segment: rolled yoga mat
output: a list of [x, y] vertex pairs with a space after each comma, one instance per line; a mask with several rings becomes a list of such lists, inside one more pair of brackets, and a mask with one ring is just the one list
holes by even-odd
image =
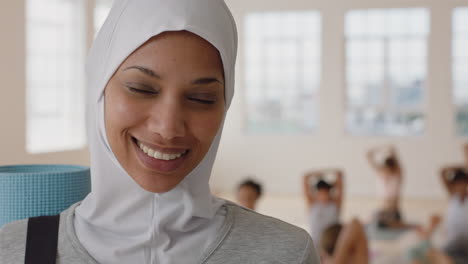
[[55, 215], [66, 209], [71, 205], [79, 201], [84, 199], [91, 189], [90, 171], [88, 167], [72, 165], [14, 165], [12, 166], [0, 166], [0, 228], [6, 223], [21, 219], [44, 215]]

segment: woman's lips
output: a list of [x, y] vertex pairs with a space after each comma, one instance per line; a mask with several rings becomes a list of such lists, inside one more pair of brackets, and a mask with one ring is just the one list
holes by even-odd
[[189, 149], [181, 150], [171, 150], [171, 153], [166, 153], [150, 148], [144, 144], [133, 138], [133, 144], [135, 147], [136, 153], [139, 159], [145, 167], [158, 172], [168, 173], [174, 171], [180, 167], [190, 153]]

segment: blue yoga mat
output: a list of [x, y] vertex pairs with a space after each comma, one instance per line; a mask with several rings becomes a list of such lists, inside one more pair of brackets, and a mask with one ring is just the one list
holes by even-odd
[[59, 213], [67, 208], [71, 205], [85, 198], [91, 189], [90, 171], [88, 167], [72, 165], [14, 165], [12, 166], [0, 166], [0, 228], [6, 223], [21, 219], [44, 215], [54, 215]]

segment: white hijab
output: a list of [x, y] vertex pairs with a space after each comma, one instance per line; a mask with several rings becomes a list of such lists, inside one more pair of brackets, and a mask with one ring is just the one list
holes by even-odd
[[92, 46], [87, 63], [87, 114], [88, 136], [91, 160], [92, 191], [75, 210], [74, 226], [79, 240], [86, 250], [100, 263], [195, 263], [214, 239], [224, 222], [225, 212], [219, 208], [224, 203], [211, 195], [208, 182], [219, 144], [222, 130], [221, 126], [207, 154], [201, 162], [185, 179], [169, 192], [158, 194], [145, 191], [123, 169], [112, 152], [106, 136], [104, 121], [104, 99], [103, 92], [106, 84], [123, 61], [135, 50], [151, 38], [163, 32], [184, 30], [189, 31], [205, 39], [218, 49], [223, 63], [225, 79], [225, 93], [226, 111], [234, 94], [234, 71], [237, 49], [237, 35], [235, 23], [231, 14], [223, 0], [116, 0], [107, 19]]

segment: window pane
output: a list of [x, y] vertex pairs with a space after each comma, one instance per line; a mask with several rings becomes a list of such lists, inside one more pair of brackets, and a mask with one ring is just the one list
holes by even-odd
[[429, 32], [429, 15], [427, 9], [369, 9], [350, 11], [346, 17], [346, 64], [347, 104], [347, 130], [355, 134], [402, 135], [418, 134], [422, 132], [424, 121], [423, 106], [426, 76], [427, 52], [427, 36]]
[[426, 60], [426, 44], [424, 40], [418, 39], [396, 39], [389, 41], [389, 50], [388, 54], [389, 66], [389, 87], [392, 94], [392, 99], [391, 104], [396, 107], [402, 107], [409, 106], [422, 108], [424, 81], [426, 74], [425, 70]]
[[456, 113], [456, 122], [457, 130], [460, 135], [468, 135], [468, 60], [468, 7], [458, 8], [454, 10], [453, 19], [453, 46], [452, 50], [453, 64], [453, 85], [454, 102], [457, 109]]
[[247, 106], [247, 131], [252, 132], [304, 132], [316, 129], [318, 116], [318, 90], [320, 79], [320, 44], [321, 34], [320, 17], [317, 12], [271, 12], [267, 13], [253, 13], [246, 16], [245, 71], [246, 96]]
[[85, 143], [84, 110], [84, 58], [85, 54], [84, 13], [84, 0], [26, 0], [27, 37], [26, 51], [27, 57], [26, 69], [27, 73], [27, 150], [31, 153], [65, 150], [83, 147]]

